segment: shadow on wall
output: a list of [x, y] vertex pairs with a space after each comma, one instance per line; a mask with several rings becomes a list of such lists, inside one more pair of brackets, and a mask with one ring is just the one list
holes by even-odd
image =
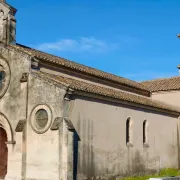
[[[76, 179], [92, 179], [95, 173], [94, 164], [94, 160], [93, 141], [93, 136], [94, 132], [93, 121], [88, 119], [81, 118], [80, 112], [79, 114], [78, 112], [77, 127], [77, 132], [80, 136], [81, 142], [80, 144], [77, 144], [78, 138], [76, 134], [75, 136], [76, 140], [76, 144], [74, 141], [75, 154], [74, 155], [78, 157], [74, 157], [74, 163], [77, 165], [74, 170], [74, 179], [76, 176]], [[78, 171], [77, 169], [78, 167]]]
[[73, 162], [74, 166], [73, 175], [73, 179], [76, 180], [77, 178], [77, 173], [78, 159], [78, 143], [80, 140], [79, 136], [75, 130], [74, 132], [74, 147]]

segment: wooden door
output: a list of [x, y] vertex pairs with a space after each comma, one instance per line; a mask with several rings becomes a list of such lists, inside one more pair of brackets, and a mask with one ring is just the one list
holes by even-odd
[[2, 128], [0, 126], [0, 179], [4, 179], [7, 173], [7, 165], [8, 151], [6, 143], [7, 141], [7, 136], [6, 131]]

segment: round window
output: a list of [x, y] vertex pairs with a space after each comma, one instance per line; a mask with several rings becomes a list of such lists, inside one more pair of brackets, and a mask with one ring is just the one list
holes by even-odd
[[43, 128], [47, 125], [48, 121], [48, 114], [46, 110], [42, 109], [41, 109], [37, 111], [35, 116], [36, 120], [37, 127], [39, 128]]
[[44, 133], [50, 128], [52, 121], [52, 113], [50, 108], [46, 105], [39, 105], [37, 106], [32, 110], [31, 114], [31, 118], [30, 120], [32, 128], [36, 133], [40, 134]]

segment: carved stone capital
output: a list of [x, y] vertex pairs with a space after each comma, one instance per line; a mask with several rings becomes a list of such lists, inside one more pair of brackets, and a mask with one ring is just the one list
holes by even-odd
[[61, 122], [62, 122], [63, 118], [61, 117], [56, 117], [52, 124], [51, 129], [52, 130], [58, 130]]
[[10, 144], [16, 144], [16, 141], [8, 141], [5, 143], [9, 145]]
[[66, 123], [68, 130], [75, 130], [75, 128], [73, 124], [69, 118], [68, 117], [62, 118], [64, 117], [58, 117], [56, 118], [55, 119], [53, 123], [52, 122], [51, 130], [58, 130], [60, 125], [63, 120], [64, 120], [65, 124]]
[[74, 90], [70, 88], [69, 87], [65, 95], [64, 100], [70, 101], [73, 94], [73, 92]]
[[75, 130], [75, 128], [71, 120], [69, 119], [71, 118], [65, 117], [64, 120], [66, 123], [69, 130]]
[[38, 69], [39, 67], [39, 60], [37, 58], [33, 57], [31, 60], [31, 67], [34, 69]]
[[26, 82], [27, 82], [28, 78], [28, 73], [24, 73], [23, 72], [22, 77], [20, 81], [21, 83]]
[[19, 121], [16, 127], [15, 131], [18, 132], [22, 132], [24, 129], [26, 122], [26, 120], [19, 120]]

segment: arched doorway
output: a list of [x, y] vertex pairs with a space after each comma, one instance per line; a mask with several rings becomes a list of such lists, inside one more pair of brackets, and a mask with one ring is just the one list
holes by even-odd
[[7, 160], [8, 156], [8, 150], [6, 142], [7, 142], [7, 136], [6, 132], [1, 126], [0, 124], [0, 179], [4, 179], [7, 173], [7, 164], [8, 158]]

